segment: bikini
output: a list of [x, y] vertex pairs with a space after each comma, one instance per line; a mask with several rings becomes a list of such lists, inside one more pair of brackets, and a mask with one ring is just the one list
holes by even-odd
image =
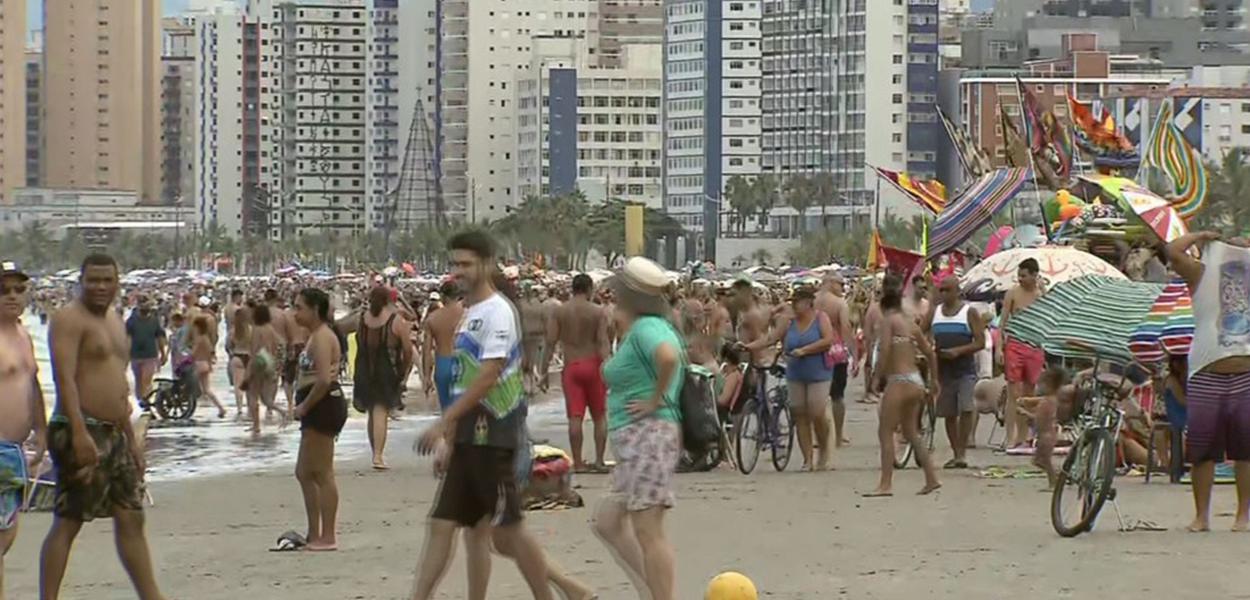
[[[887, 384], [894, 383], [901, 383], [910, 384], [923, 389], [927, 389], [927, 385], [917, 370], [912, 372], [897, 374], [891, 374], [887, 376]], [[913, 343], [911, 338], [907, 336], [896, 336], [891, 337], [892, 344], [909, 344]]]

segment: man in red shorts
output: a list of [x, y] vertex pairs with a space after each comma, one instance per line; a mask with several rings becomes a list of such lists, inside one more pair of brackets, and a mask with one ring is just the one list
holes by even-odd
[[607, 471], [604, 461], [607, 437], [606, 414], [606, 388], [602, 378], [602, 364], [609, 351], [608, 318], [602, 308], [591, 301], [593, 293], [593, 281], [587, 274], [577, 274], [572, 281], [572, 299], [555, 308], [549, 320], [540, 381], [544, 392], [548, 384], [548, 369], [558, 341], [564, 350], [564, 364], [562, 383], [566, 401], [571, 452], [576, 472], [587, 471], [582, 452], [583, 440], [583, 419], [589, 409], [593, 424], [596, 459], [593, 467], [595, 471]]
[[1005, 343], [1002, 352], [1002, 358], [1005, 369], [1005, 378], [1008, 383], [1008, 395], [1005, 409], [1006, 443], [1008, 449], [1025, 446], [1028, 438], [1028, 422], [1017, 410], [1017, 401], [1022, 396], [1032, 394], [1043, 370], [1045, 361], [1043, 351], [1015, 340], [1007, 339], [1005, 333], [1008, 323], [1014, 314], [1026, 309], [1044, 293], [1038, 279], [1039, 265], [1035, 259], [1029, 258], [1022, 261], [1018, 268], [1018, 284], [1009, 291], [1004, 300], [1000, 330], [1004, 332]]

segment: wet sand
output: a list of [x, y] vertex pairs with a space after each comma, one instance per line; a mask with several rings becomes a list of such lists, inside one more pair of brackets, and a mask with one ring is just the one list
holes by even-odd
[[[764, 459], [751, 477], [728, 471], [678, 476], [679, 503], [667, 522], [678, 556], [678, 599], [699, 599], [707, 579], [729, 568], [751, 575], [766, 599], [880, 598], [970, 599], [1135, 598], [1250, 598], [1249, 536], [1230, 533], [1233, 487], [1217, 487], [1212, 534], [1183, 534], [1192, 510], [1188, 487], [1168, 484], [1163, 477], [1146, 486], [1140, 478], [1118, 478], [1119, 502], [1127, 520], [1146, 519], [1169, 528], [1166, 532], [1118, 533], [1114, 509], [1106, 507], [1094, 533], [1068, 541], [1055, 535], [1048, 520], [1049, 495], [1040, 492], [1041, 480], [986, 480], [971, 471], [942, 472], [944, 487], [931, 497], [913, 496], [923, 482], [915, 467], [896, 473], [894, 498], [864, 499], [858, 496], [876, 485], [875, 407], [851, 404], [847, 431], [854, 445], [835, 454], [836, 472], [799, 474], [797, 456], [787, 473], [777, 474]], [[424, 533], [424, 522], [437, 486], [428, 462], [408, 451], [419, 425], [404, 426], [392, 438], [388, 453], [393, 470], [382, 474], [369, 469], [359, 420], [354, 420], [340, 445], [338, 475], [341, 494], [340, 552], [332, 554], [266, 552], [282, 530], [303, 528], [302, 502], [288, 462], [278, 458], [258, 472], [229, 472], [216, 476], [152, 482], [156, 506], [148, 510], [150, 538], [161, 583], [169, 599], [299, 598], [303, 600], [406, 599]], [[623, 574], [589, 530], [590, 508], [527, 514], [527, 522], [552, 557], [598, 590], [603, 600], [634, 600]], [[87, 525], [72, 556], [63, 599], [134, 599], [114, 552], [109, 521]], [[50, 520], [47, 514], [23, 515], [20, 536], [6, 563], [9, 598], [37, 598], [37, 551]], [[489, 599], [530, 598], [513, 564], [496, 559]], [[563, 441], [563, 421], [550, 404], [533, 416], [536, 436]], [[456, 560], [437, 598], [464, 598], [464, 561]], [[591, 506], [604, 494], [607, 476], [579, 476], [580, 491]], [[1024, 466], [1026, 461], [978, 449], [970, 454], [974, 465]], [[938, 460], [950, 458], [940, 433]], [[985, 422], [979, 440], [989, 434]]]

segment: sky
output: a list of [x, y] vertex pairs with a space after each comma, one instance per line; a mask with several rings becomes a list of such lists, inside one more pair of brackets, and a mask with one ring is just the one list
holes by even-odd
[[[44, 0], [27, 0], [28, 6], [28, 18], [29, 30], [34, 31], [42, 28], [42, 5]], [[188, 0], [162, 0], [164, 12], [164, 14], [176, 14], [185, 9]]]

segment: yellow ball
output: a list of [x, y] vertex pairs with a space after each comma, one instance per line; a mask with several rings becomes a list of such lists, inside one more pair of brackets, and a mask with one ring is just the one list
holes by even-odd
[[757, 600], [758, 596], [756, 588], [750, 579], [738, 572], [726, 572], [716, 576], [710, 581], [706, 590], [704, 600]]

